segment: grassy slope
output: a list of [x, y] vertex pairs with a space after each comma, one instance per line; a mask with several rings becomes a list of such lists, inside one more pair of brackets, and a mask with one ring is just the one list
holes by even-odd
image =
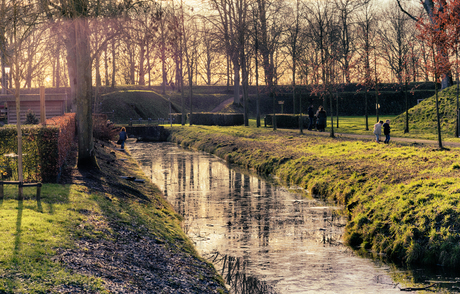
[[256, 170], [261, 173], [276, 175], [282, 182], [308, 189], [313, 194], [324, 196], [343, 204], [350, 218], [346, 231], [345, 241], [351, 245], [377, 254], [382, 253], [396, 261], [402, 261], [408, 263], [441, 264], [448, 266], [456, 266], [460, 261], [460, 211], [459, 207], [460, 185], [460, 161], [458, 148], [443, 152], [426, 148], [398, 145], [383, 145], [374, 143], [312, 136], [308, 134], [301, 135], [296, 131], [280, 130], [274, 131], [265, 128], [185, 126], [172, 128], [171, 140], [187, 147], [203, 150], [217, 155], [231, 162]]
[[[406, 136], [417, 137], [421, 136], [430, 139], [437, 140], [437, 128], [435, 96], [426, 99], [408, 111], [409, 115], [409, 127], [410, 133]], [[456, 86], [453, 86], [444, 90], [439, 93], [439, 106], [441, 129], [442, 138], [451, 138], [455, 136], [456, 116]], [[406, 114], [404, 113], [395, 118], [394, 123], [398, 125], [403, 131], [405, 124], [405, 120]]]
[[[151, 119], [167, 118], [169, 113], [169, 99], [171, 100], [172, 106], [172, 112], [181, 112], [181, 93], [169, 91], [163, 96], [159, 91], [124, 89], [125, 88], [105, 94], [101, 96], [100, 112], [109, 113], [113, 111], [114, 115], [110, 114], [108, 119], [112, 119], [115, 123], [128, 123], [130, 119], [136, 120], [140, 118], [144, 119], [153, 118]], [[192, 103], [193, 107], [193, 111], [205, 112], [209, 112], [223, 101], [232, 96], [230, 94], [220, 93], [209, 93], [209, 89], [200, 87], [194, 91]], [[185, 97], [184, 101], [186, 112], [189, 112], [190, 108], [189, 98], [187, 97], [188, 93], [184, 93]], [[221, 91], [222, 89], [218, 88], [208, 87], [215, 90]]]
[[[95, 176], [81, 176], [85, 181], [67, 185], [53, 184], [44, 184], [42, 188], [42, 198], [40, 202], [34, 200], [36, 188], [25, 188], [25, 201], [18, 201], [14, 199], [17, 194], [17, 187], [5, 185], [5, 199], [0, 201], [0, 293], [42, 293], [55, 292], [70, 287], [80, 292], [97, 293], [108, 293], [104, 288], [104, 283], [100, 277], [80, 274], [69, 269], [55, 259], [56, 254], [67, 249], [77, 250], [75, 243], [90, 239], [114, 242], [120, 227], [123, 233], [129, 230], [134, 230], [139, 238], [154, 238], [166, 246], [171, 252], [180, 251], [198, 258], [193, 246], [180, 227], [181, 218], [166, 201], [156, 186], [147, 182], [141, 185], [121, 179], [120, 175], [130, 174], [139, 178], [145, 177], [135, 161], [121, 152], [110, 154], [111, 149], [99, 147], [96, 151], [101, 172]], [[218, 280], [217, 273], [213, 279]], [[118, 160], [126, 157], [126, 161]], [[94, 182], [88, 183], [89, 178]]]

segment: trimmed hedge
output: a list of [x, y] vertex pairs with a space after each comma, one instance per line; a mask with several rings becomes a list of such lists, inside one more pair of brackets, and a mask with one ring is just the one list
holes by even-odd
[[225, 126], [229, 126], [244, 125], [244, 114], [240, 113], [192, 113], [191, 119], [189, 116], [190, 123], [194, 125], [210, 125]]
[[[299, 115], [287, 114], [275, 114], [276, 116], [276, 124], [278, 128], [290, 128], [294, 129], [299, 128]], [[269, 125], [273, 125], [273, 114], [267, 114], [264, 119], [264, 124], [265, 126]], [[302, 115], [303, 128], [305, 129], [308, 128], [309, 123], [309, 119], [307, 115]]]
[[[75, 114], [73, 113], [46, 120], [46, 126], [36, 125], [23, 125], [21, 128], [23, 134], [22, 139], [23, 161], [23, 174], [25, 182], [57, 182], [59, 178], [62, 165], [65, 163], [66, 158], [69, 153], [75, 134]], [[12, 153], [17, 154], [17, 130], [15, 125], [0, 128], [0, 171], [4, 179], [10, 178], [17, 179], [17, 157], [8, 157], [3, 155]]]
[[[175, 124], [181, 124], [182, 117], [182, 113], [170, 113], [172, 119], [172, 123]], [[185, 119], [187, 122], [188, 116], [188, 114], [185, 114]]]

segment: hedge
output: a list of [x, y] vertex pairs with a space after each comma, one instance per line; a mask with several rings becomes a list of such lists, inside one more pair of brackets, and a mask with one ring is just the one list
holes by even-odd
[[[287, 114], [275, 114], [276, 116], [276, 123], [277, 127], [282, 128], [292, 128], [294, 129], [299, 128], [299, 115]], [[273, 123], [273, 115], [271, 114], [269, 115], [267, 114], [264, 119], [264, 124], [265, 126], [274, 124]], [[304, 115], [302, 117], [303, 127], [304, 129], [308, 128], [309, 124], [309, 120], [308, 116]]]
[[244, 125], [244, 115], [241, 113], [192, 113], [191, 117], [189, 116], [190, 123], [194, 125], [208, 125], [227, 126]]
[[[75, 113], [70, 113], [62, 116], [46, 120], [46, 125], [25, 125], [21, 126], [22, 133], [23, 169], [24, 182], [57, 182], [59, 179], [61, 168], [65, 162], [66, 158], [70, 151], [72, 142], [75, 135]], [[0, 128], [0, 171], [2, 179], [17, 179], [17, 157], [5, 156], [7, 154], [17, 154], [17, 129], [15, 125]]]

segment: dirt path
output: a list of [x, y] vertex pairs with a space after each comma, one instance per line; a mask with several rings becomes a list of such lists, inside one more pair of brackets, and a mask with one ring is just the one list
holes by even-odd
[[221, 103], [210, 112], [218, 112], [220, 111], [225, 107], [230, 104], [234, 101], [233, 97], [226, 100]]

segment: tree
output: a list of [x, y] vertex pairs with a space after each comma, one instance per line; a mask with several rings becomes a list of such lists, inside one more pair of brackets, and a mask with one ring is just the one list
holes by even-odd
[[[358, 65], [357, 75], [359, 79], [364, 87], [364, 96], [365, 126], [365, 130], [369, 130], [368, 117], [368, 89], [373, 85], [373, 81], [371, 77], [371, 59], [373, 47], [372, 44], [376, 35], [377, 21], [375, 9], [371, 1], [364, 5], [358, 17], [359, 35], [359, 45], [360, 57], [357, 61]], [[360, 67], [363, 70], [359, 70]]]
[[460, 8], [460, 2], [456, 1], [449, 3], [442, 1], [431, 3], [431, 7], [429, 20], [419, 18], [417, 25], [421, 35], [417, 36], [424, 41], [430, 49], [430, 59], [429, 70], [434, 74], [435, 80], [435, 97], [437, 122], [438, 144], [440, 149], [444, 149], [442, 143], [439, 108], [438, 95], [438, 80], [441, 76], [444, 83], [446, 73], [451, 71], [451, 63], [448, 57], [450, 53], [449, 50], [456, 49], [457, 44], [460, 19], [458, 15]]
[[[438, 27], [437, 30], [443, 31], [444, 34], [447, 28], [438, 22], [441, 21], [439, 17], [439, 12], [441, 12], [448, 3], [444, 0], [439, 1], [435, 0], [422, 0], [420, 2], [425, 10], [426, 14], [430, 21], [433, 25]], [[444, 89], [452, 85], [452, 77], [450, 67], [443, 67], [445, 72], [441, 73], [442, 80], [441, 85], [441, 89]], [[417, 22], [423, 21], [423, 16], [415, 17], [409, 12], [401, 5], [401, 0], [396, 0], [401, 11]], [[448, 50], [444, 47], [448, 44], [439, 44], [436, 48], [441, 54], [448, 54]], [[444, 56], [444, 58], [448, 58], [448, 55]], [[455, 0], [450, 3], [458, 2]], [[457, 22], [457, 26], [460, 24]], [[441, 11], [438, 10], [441, 8]], [[458, 14], [458, 12], [455, 13]]]
[[[11, 72], [14, 82], [14, 91], [16, 110], [17, 123], [16, 123], [18, 146], [17, 156], [18, 164], [18, 180], [20, 183], [18, 186], [18, 199], [23, 200], [23, 192], [22, 185], [23, 181], [22, 144], [21, 116], [20, 113], [20, 82], [24, 72], [24, 68], [25, 60], [23, 56], [26, 52], [26, 41], [32, 33], [34, 28], [40, 21], [39, 17], [40, 13], [33, 3], [25, 3], [22, 1], [10, 1], [7, 3], [3, 0], [0, 7], [3, 18], [1, 21], [0, 26], [5, 34], [5, 41], [9, 36], [9, 46], [3, 45], [2, 52], [7, 64], [11, 65]], [[5, 32], [9, 33], [8, 37]]]
[[356, 25], [354, 22], [353, 15], [363, 7], [363, 6], [368, 4], [371, 0], [361, 0], [357, 1], [347, 0], [334, 0], [335, 5], [337, 9], [338, 17], [339, 21], [338, 26], [340, 31], [339, 38], [339, 48], [340, 56], [339, 61], [342, 68], [342, 73], [343, 79], [345, 83], [351, 83], [350, 74], [352, 65], [350, 63], [356, 53], [355, 45], [356, 37]]
[[107, 16], [115, 16], [133, 7], [136, 4], [128, 0], [119, 1], [111, 0], [93, 2], [88, 0], [72, 0], [59, 2], [52, 0], [43, 0], [39, 2], [46, 16], [51, 21], [56, 21], [61, 20], [62, 27], [64, 32], [64, 41], [67, 53], [67, 63], [70, 82], [72, 100], [76, 102], [76, 114], [78, 146], [78, 167], [97, 167], [94, 151], [92, 113], [92, 59], [90, 47], [90, 36], [89, 19], [94, 17]]

